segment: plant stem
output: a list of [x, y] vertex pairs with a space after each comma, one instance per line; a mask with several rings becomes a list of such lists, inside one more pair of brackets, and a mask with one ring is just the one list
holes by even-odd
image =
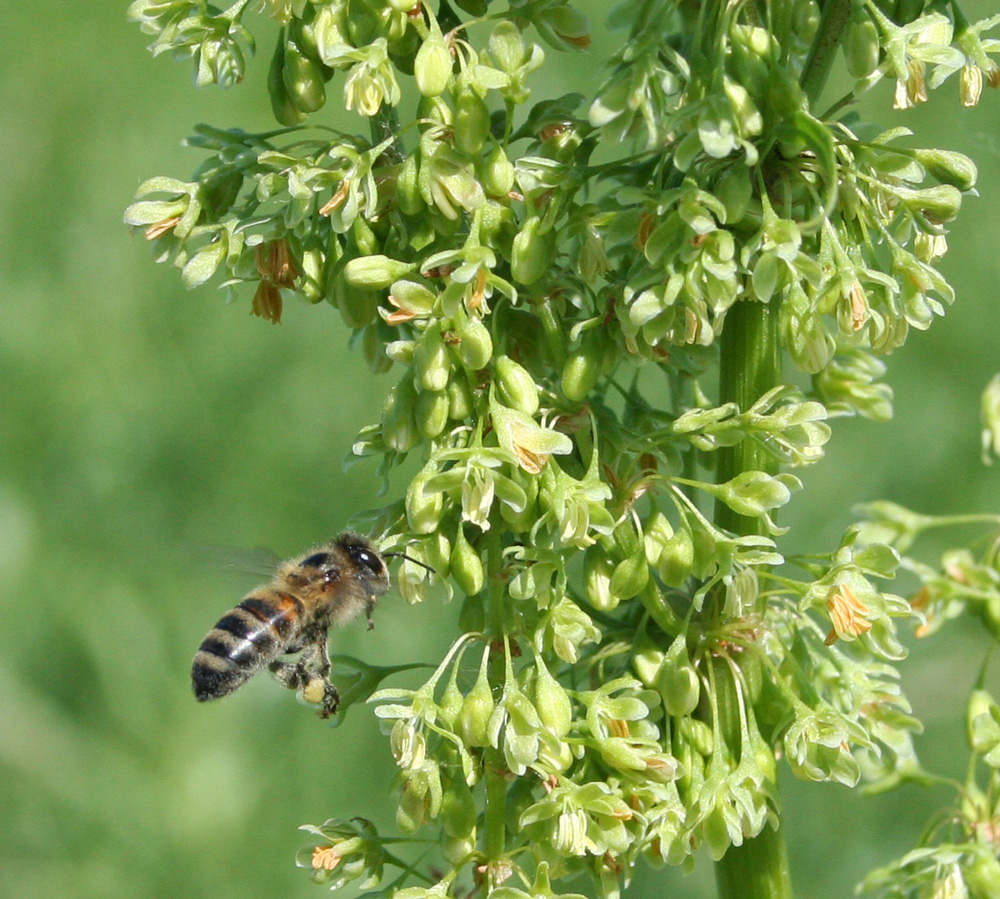
[[[721, 338], [720, 403], [735, 402], [742, 412], [750, 407], [760, 396], [782, 382], [780, 342], [778, 333], [779, 311], [777, 302], [765, 303], [747, 299], [735, 304], [728, 312]], [[759, 835], [731, 848], [716, 865], [716, 882], [720, 899], [791, 899], [792, 893], [784, 836], [781, 831], [766, 827]], [[744, 471], [757, 470], [773, 474], [778, 472], [778, 463], [756, 442], [744, 438], [737, 445], [719, 450], [718, 479], [721, 484]], [[716, 502], [715, 524], [739, 535], [758, 533], [758, 520], [737, 514], [720, 502]], [[740, 745], [739, 733], [727, 733], [724, 738], [732, 745]], [[726, 720], [721, 723], [727, 730], [739, 726], [736, 720]]]
[[[781, 349], [778, 331], [779, 313], [777, 303], [762, 303], [747, 299], [736, 303], [728, 312], [721, 338], [720, 355], [720, 403], [734, 403], [744, 412], [765, 393], [781, 383]], [[724, 483], [742, 472], [754, 470], [775, 474], [779, 464], [755, 441], [745, 439], [733, 446], [720, 449], [718, 455], [718, 482]], [[721, 502], [716, 502], [715, 519], [717, 525], [740, 535], [757, 533], [758, 520], [739, 515]]]
[[810, 106], [814, 106], [826, 84], [833, 61], [839, 49], [842, 35], [851, 13], [851, 0], [826, 0], [823, 10], [822, 17], [800, 77], [800, 84], [809, 102]]
[[[504, 681], [506, 644], [504, 638], [504, 581], [502, 576], [503, 558], [499, 522], [494, 520], [494, 525], [486, 534], [488, 577], [487, 639], [491, 641], [491, 648], [488, 675], [494, 698], [502, 692]], [[483, 777], [485, 782], [486, 798], [483, 825], [482, 851], [486, 857], [489, 875], [506, 854], [506, 803], [508, 782], [505, 776], [506, 767], [503, 754], [498, 748], [490, 747], [484, 751]]]
[[766, 827], [757, 837], [745, 841], [742, 846], [732, 847], [716, 865], [716, 883], [720, 899], [791, 899], [792, 893], [784, 836], [781, 831]]

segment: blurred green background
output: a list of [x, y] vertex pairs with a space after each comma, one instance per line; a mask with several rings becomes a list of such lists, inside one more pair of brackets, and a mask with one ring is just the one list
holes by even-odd
[[[156, 173], [186, 178], [201, 158], [178, 144], [196, 121], [261, 130], [272, 126], [262, 84], [274, 28], [259, 28], [260, 51], [246, 82], [237, 89], [193, 91], [189, 65], [151, 58], [119, 0], [67, 5], [47, 0], [5, 8], [6, 45], [0, 56], [0, 829], [0, 898], [45, 899], [52, 897], [305, 897], [326, 894], [293, 865], [301, 824], [360, 814], [389, 823], [392, 758], [371, 717], [355, 711], [332, 730], [263, 677], [223, 703], [196, 706], [187, 680], [191, 655], [208, 628], [252, 584], [205, 560], [204, 546], [267, 547], [289, 555], [341, 529], [353, 513], [377, 503], [371, 468], [340, 469], [356, 429], [374, 420], [391, 378], [374, 379], [346, 346], [347, 334], [332, 308], [290, 305], [279, 328], [248, 316], [248, 301], [229, 307], [212, 288], [185, 293], [174, 270], [154, 265], [142, 238], [129, 239], [120, 217], [140, 181]], [[951, 82], [917, 112], [891, 113], [886, 89], [868, 114], [915, 128], [921, 145], [941, 144], [971, 154], [981, 166], [980, 199], [970, 200], [952, 231], [944, 267], [960, 296], [949, 315], [889, 359], [898, 413], [890, 425], [838, 420], [825, 462], [803, 475], [807, 486], [786, 516], [798, 548], [829, 548], [847, 523], [853, 503], [882, 496], [930, 513], [998, 509], [1000, 473], [978, 461], [978, 402], [981, 389], [1000, 366], [997, 306], [1000, 94], [987, 91], [979, 109], [961, 110]], [[929, 814], [948, 794], [910, 788], [882, 798], [863, 798], [843, 788], [798, 784], [788, 777], [784, 798], [793, 869], [800, 897], [843, 897], [866, 871], [912, 846]], [[903, 668], [906, 689], [928, 731], [918, 745], [927, 766], [961, 777], [966, 761], [960, 712], [987, 643], [974, 623], [956, 624], [942, 637], [916, 647]], [[371, 634], [358, 625], [336, 635], [336, 649], [378, 661], [424, 659], [450, 639], [452, 610], [432, 603], [410, 608], [389, 594]], [[675, 871], [640, 874], [630, 896], [711, 897], [712, 868], [703, 858], [690, 877]], [[552, 90], [591, 89], [597, 77], [591, 60], [562, 56], [548, 70]], [[601, 29], [604, 6], [594, 0], [595, 52], [615, 44]], [[966, 4], [976, 18], [994, 4]]]

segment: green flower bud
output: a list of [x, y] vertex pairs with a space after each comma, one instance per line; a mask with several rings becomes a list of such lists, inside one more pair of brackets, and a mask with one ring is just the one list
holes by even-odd
[[465, 698], [458, 721], [458, 734], [467, 748], [476, 747], [487, 747], [493, 745], [489, 737], [489, 724], [495, 705], [487, 674], [490, 649], [486, 646], [476, 682]]
[[339, 269], [335, 275], [332, 271], [327, 278], [327, 285], [331, 284], [328, 295], [340, 313], [345, 325], [352, 329], [357, 330], [371, 323], [377, 314], [379, 295], [375, 291], [353, 286], [342, 276], [343, 269]]
[[446, 835], [441, 839], [440, 848], [443, 857], [448, 863], [457, 867], [467, 862], [477, 847], [477, 841], [476, 830], [474, 829], [467, 837], [450, 837]]
[[285, 87], [294, 105], [303, 113], [315, 112], [326, 103], [325, 84], [322, 71], [317, 61], [307, 57], [293, 41], [289, 40], [285, 44], [282, 74]]
[[644, 631], [636, 644], [632, 660], [633, 669], [641, 682], [647, 687], [654, 687], [658, 682], [659, 676], [666, 654]]
[[483, 587], [485, 574], [482, 559], [469, 543], [465, 537], [463, 525], [460, 523], [457, 529], [450, 559], [451, 575], [460, 591], [466, 595], [474, 595], [479, 593]]
[[588, 602], [596, 609], [606, 612], [611, 611], [617, 607], [621, 597], [611, 591], [611, 578], [615, 568], [615, 564], [601, 547], [596, 543], [586, 548], [584, 556], [584, 584]]
[[506, 197], [514, 187], [515, 179], [515, 169], [501, 146], [497, 145], [490, 153], [482, 167], [481, 180], [483, 188], [487, 194], [493, 197]]
[[863, 7], [858, 6], [852, 14], [845, 28], [841, 44], [849, 74], [854, 78], [861, 79], [868, 77], [878, 65], [880, 52], [879, 33], [874, 23]]
[[666, 585], [675, 588], [680, 588], [690, 576], [693, 568], [695, 553], [692, 535], [686, 524], [677, 529], [664, 546], [657, 564], [657, 573]]
[[441, 813], [441, 822], [444, 833], [448, 836], [454, 838], [463, 838], [475, 833], [478, 810], [471, 790], [462, 777], [455, 777], [447, 786], [442, 796]]
[[968, 702], [966, 713], [966, 727], [968, 743], [972, 752], [983, 755], [995, 748], [1000, 740], [1000, 709], [986, 690], [978, 689], [971, 692]]
[[[460, 661], [464, 653], [460, 652], [458, 659], [452, 666], [448, 682], [438, 704], [439, 708], [438, 722], [447, 730], [453, 731], [457, 724], [457, 720], [460, 713], [464, 697], [459, 688], [457, 683]], [[437, 574], [440, 578], [440, 568]]]
[[[963, 863], [962, 870], [962, 878], [969, 890], [968, 895], [971, 899], [990, 899], [1000, 894], [1000, 862], [992, 853], [989, 844], [975, 843], [976, 850], [970, 863]], [[946, 895], [947, 889], [943, 889], [940, 895]]]
[[446, 42], [436, 21], [432, 18], [429, 34], [417, 52], [414, 64], [414, 74], [417, 88], [424, 97], [436, 97], [444, 92], [452, 75], [452, 58]]
[[497, 388], [501, 402], [505, 405], [529, 416], [535, 415], [539, 407], [538, 389], [533, 377], [524, 367], [504, 354], [494, 361], [494, 382]]
[[362, 330], [362, 353], [370, 371], [374, 374], [386, 373], [392, 366], [393, 361], [386, 353], [385, 348], [378, 330], [374, 324], [369, 324]]
[[467, 88], [458, 93], [453, 124], [454, 139], [456, 148], [467, 155], [474, 156], [481, 152], [490, 133], [490, 112], [484, 100], [473, 89]]
[[472, 390], [465, 378], [457, 377], [449, 382], [446, 394], [449, 402], [448, 413], [450, 419], [457, 421], [463, 421], [473, 414], [475, 406]]
[[406, 156], [401, 167], [396, 183], [396, 202], [399, 209], [403, 214], [412, 216], [420, 214], [427, 207], [419, 189], [419, 170], [418, 155], [415, 151]]
[[770, 64], [775, 58], [775, 41], [766, 28], [736, 24], [731, 29], [731, 59], [727, 64], [727, 68], [733, 77], [742, 84], [752, 86], [757, 89], [768, 84]]
[[450, 368], [447, 350], [439, 327], [431, 325], [424, 333], [415, 346], [414, 357], [414, 367], [417, 386], [427, 391], [443, 391], [447, 386], [450, 376]]
[[712, 755], [714, 748], [714, 736], [712, 728], [708, 723], [699, 719], [690, 717], [680, 717], [677, 723], [678, 732], [686, 742], [690, 744], [698, 755], [707, 758]]
[[686, 636], [680, 633], [674, 640], [666, 655], [658, 678], [657, 687], [667, 713], [675, 717], [683, 717], [691, 714], [697, 706], [700, 698], [700, 677], [688, 654]]
[[447, 424], [449, 415], [449, 402], [447, 394], [443, 391], [436, 392], [424, 390], [419, 392], [415, 412], [415, 418], [417, 426], [423, 436], [428, 439], [434, 439], [443, 433]]
[[564, 395], [572, 402], [582, 402], [591, 392], [604, 372], [605, 366], [605, 329], [598, 327], [582, 332], [580, 346], [570, 351], [563, 368], [561, 384]]
[[343, 276], [351, 286], [375, 290], [389, 288], [395, 281], [417, 268], [416, 264], [395, 260], [381, 254], [356, 257], [348, 261], [344, 267]]
[[928, 173], [943, 184], [952, 186], [961, 191], [968, 191], [974, 187], [978, 177], [977, 167], [971, 159], [963, 154], [955, 151], [932, 149], [918, 149], [913, 152], [915, 157]]
[[427, 820], [429, 809], [429, 798], [426, 792], [419, 789], [413, 777], [404, 782], [403, 788], [397, 809], [396, 816], [397, 826], [402, 833], [407, 834], [415, 833]]
[[543, 725], [561, 741], [568, 733], [572, 723], [572, 705], [569, 695], [559, 682], [551, 675], [540, 656], [536, 653], [536, 675], [534, 687], [534, 706]]
[[424, 488], [430, 478], [437, 473], [436, 463], [430, 462], [412, 480], [407, 490], [405, 501], [406, 516], [409, 527], [415, 534], [433, 534], [439, 526], [444, 504], [444, 495], [441, 491], [426, 492]]
[[385, 354], [391, 361], [404, 366], [411, 366], [413, 361], [414, 351], [414, 341], [410, 340], [399, 340], [388, 343], [385, 347]]
[[300, 262], [301, 276], [299, 280], [299, 291], [310, 303], [317, 303], [325, 298], [323, 286], [324, 280], [323, 274], [324, 256], [321, 246], [316, 243], [311, 243], [303, 249]]
[[556, 248], [554, 232], [550, 229], [543, 232], [541, 218], [533, 215], [525, 223], [513, 240], [511, 256], [511, 274], [514, 281], [525, 286], [529, 286], [537, 281], [548, 271], [554, 260]]
[[726, 168], [714, 188], [714, 195], [725, 207], [725, 222], [730, 225], [738, 223], [743, 219], [747, 212], [753, 192], [749, 169], [742, 161]]
[[459, 340], [458, 353], [463, 366], [470, 371], [478, 371], [487, 365], [493, 354], [493, 343], [489, 330], [478, 317], [472, 317], [457, 333]]
[[941, 223], [953, 220], [959, 212], [962, 200], [960, 191], [951, 184], [940, 184], [936, 186], [915, 190], [900, 187], [896, 187], [894, 191], [904, 205], [913, 212], [924, 215], [934, 223]]
[[630, 555], [616, 566], [611, 578], [610, 585], [611, 592], [622, 599], [631, 599], [642, 591], [649, 579], [649, 567], [643, 552]]
[[738, 514], [749, 517], [759, 517], [774, 509], [787, 503], [791, 496], [791, 489], [801, 485], [793, 475], [770, 475], [760, 471], [745, 471], [723, 484], [711, 486], [708, 491]]
[[414, 416], [416, 401], [416, 390], [414, 386], [412, 372], [408, 371], [387, 396], [382, 413], [382, 436], [387, 446], [397, 452], [405, 452], [414, 447], [418, 440], [418, 433]]
[[279, 32], [276, 48], [271, 60], [268, 74], [267, 85], [273, 114], [278, 122], [285, 126], [295, 126], [304, 120], [305, 114], [294, 103], [285, 84], [283, 73], [285, 54], [285, 30], [283, 27]]

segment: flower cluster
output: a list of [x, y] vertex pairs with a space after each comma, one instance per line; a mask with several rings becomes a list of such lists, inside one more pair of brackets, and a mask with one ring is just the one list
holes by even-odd
[[[838, 110], [885, 77], [896, 81], [895, 106], [909, 107], [957, 71], [965, 104], [1000, 81], [987, 21], [970, 25], [957, 7], [905, 16], [879, 0], [799, 4], [627, 0], [618, 7], [625, 33], [594, 98], [572, 93], [529, 102], [545, 53], [532, 34], [557, 50], [586, 50], [590, 25], [566, 0], [512, 0], [506, 13], [488, 12], [486, 0], [455, 0], [464, 15], [417, 0], [268, 0], [280, 28], [267, 83], [278, 130], [261, 134], [199, 126], [188, 144], [209, 154], [190, 181], [153, 177], [125, 213], [193, 288], [219, 275], [232, 298], [277, 324], [290, 297], [335, 306], [373, 371], [395, 373], [379, 419], [356, 438], [352, 459], [377, 459], [385, 482], [412, 453], [418, 461], [404, 496], [375, 517], [381, 545], [406, 548], [398, 586], [408, 601], [460, 593], [459, 638], [423, 686], [381, 688], [371, 676], [349, 698], [372, 700], [399, 769], [397, 827], [406, 837], [434, 827], [440, 856], [414, 867], [392, 855], [370, 823], [327, 821], [300, 860], [323, 883], [380, 885], [386, 864], [404, 871], [384, 892], [398, 899], [445, 899], [482, 883], [494, 899], [554, 896], [552, 883], [586, 871], [602, 896], [617, 896], [638, 862], [681, 864], [702, 846], [715, 860], [778, 824], [777, 757], [784, 757], [797, 777], [855, 785], [863, 775], [888, 779], [917, 767], [910, 736], [918, 729], [892, 665], [904, 656], [895, 621], [920, 617], [929, 629], [961, 603], [978, 603], [997, 627], [995, 562], [955, 556], [926, 580], [920, 608], [885, 590], [921, 520], [883, 505], [830, 552], [786, 560], [777, 515], [802, 484], [788, 469], [820, 461], [836, 414], [888, 419], [892, 407], [881, 358], [944, 312], [954, 293], [935, 265], [977, 169], [963, 154], [908, 146], [906, 129], [886, 131], [837, 119]], [[239, 81], [245, 64], [247, 0], [222, 13], [182, 0], [135, 0], [129, 13], [154, 40], [153, 51], [195, 57], [198, 83]], [[847, 99], [820, 114], [818, 93], [838, 46], [857, 85]], [[368, 120], [368, 137], [340, 133], [322, 124], [335, 88], [345, 108]], [[747, 316], [769, 323], [773, 357], [735, 337]], [[997, 449], [997, 389], [984, 399], [984, 448]], [[796, 389], [779, 372], [782, 353], [809, 377]], [[753, 396], [726, 393], [735, 384], [755, 384]], [[819, 7], [845, 9], [842, 22]]]

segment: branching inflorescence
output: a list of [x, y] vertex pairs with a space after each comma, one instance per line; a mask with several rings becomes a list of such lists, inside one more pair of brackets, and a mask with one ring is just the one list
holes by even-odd
[[[855, 785], [862, 776], [895, 781], [919, 772], [910, 737], [918, 729], [892, 664], [904, 657], [897, 619], [938, 623], [967, 603], [1000, 609], [996, 549], [935, 570], [904, 559], [925, 585], [916, 604], [884, 590], [922, 524], [898, 508], [874, 504], [832, 551], [786, 559], [775, 514], [801, 485], [789, 470], [819, 461], [836, 414], [888, 419], [892, 402], [881, 358], [944, 312], [954, 293], [935, 265], [946, 250], [946, 228], [977, 179], [974, 163], [956, 151], [910, 148], [906, 129], [883, 130], [839, 114], [884, 77], [896, 82], [895, 106], [910, 107], [955, 72], [967, 106], [1000, 80], [996, 43], [944, 1], [624, 0], [612, 16], [624, 30], [594, 98], [574, 92], [535, 100], [530, 86], [549, 49], [587, 50], [588, 20], [565, 0], [455, 0], [460, 9], [405, 0], [270, 0], [262, 5], [281, 23], [268, 83], [278, 129], [261, 135], [200, 125], [188, 144], [209, 154], [189, 182], [153, 177], [125, 213], [193, 288], [218, 275], [233, 299], [276, 323], [289, 296], [336, 306], [373, 371], [398, 373], [379, 420], [357, 437], [351, 456], [377, 459], [385, 480], [412, 453], [422, 466], [403, 497], [373, 516], [375, 535], [437, 572], [404, 562], [399, 588], [411, 603], [456, 588], [462, 599], [455, 644], [419, 689], [379, 688], [383, 673], [359, 663], [367, 689], [345, 693], [345, 703], [372, 700], [400, 769], [397, 826], [405, 836], [437, 829], [436, 851], [416, 864], [363, 819], [329, 821], [300, 861], [335, 888], [351, 882], [398, 899], [459, 896], [474, 888], [497, 899], [549, 896], [569, 876], [588, 871], [603, 896], [617, 896], [638, 862], [685, 864], [701, 846], [716, 860], [778, 826], [777, 757], [801, 778]], [[129, 11], [160, 51], [195, 59], [198, 84], [239, 82], [252, 47], [246, 0], [220, 12], [201, 2], [136, 0]], [[822, 107], [820, 93], [838, 48], [855, 85], [846, 97]], [[324, 125], [325, 106], [337, 102], [370, 121], [366, 138]], [[1000, 432], [995, 388], [984, 446]]]

